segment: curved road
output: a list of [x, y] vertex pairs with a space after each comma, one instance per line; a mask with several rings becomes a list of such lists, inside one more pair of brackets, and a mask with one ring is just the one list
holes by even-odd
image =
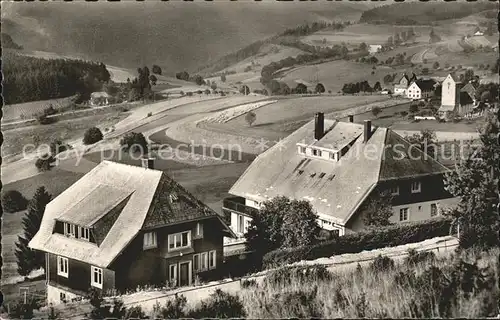
[[[196, 147], [184, 143], [170, 138], [164, 135], [165, 131], [157, 132], [154, 128], [165, 127], [172, 123], [196, 114], [203, 113], [209, 114], [218, 111], [234, 107], [246, 103], [241, 101], [242, 96], [232, 96], [224, 98], [218, 97], [208, 98], [205, 100], [198, 100], [194, 98], [185, 98], [186, 101], [178, 99], [179, 105], [175, 103], [162, 111], [155, 112], [152, 117], [141, 116], [137, 117], [129, 116], [126, 120], [132, 117], [134, 124], [127, 120], [122, 128], [118, 129], [103, 141], [93, 146], [91, 149], [97, 149], [102, 145], [108, 146], [110, 141], [127, 132], [133, 131], [138, 132], [156, 132], [153, 137], [157, 139], [163, 134], [161, 143], [167, 144], [171, 147], [201, 155], [207, 155], [208, 148]], [[13, 182], [30, 178], [39, 174], [34, 165], [38, 154], [30, 154], [16, 161], [2, 164], [2, 183], [5, 185]], [[208, 151], [213, 153], [213, 157], [238, 162], [246, 162], [254, 160], [256, 155], [244, 153], [240, 153], [236, 151], [228, 152], [220, 149], [214, 148]], [[158, 103], [152, 104], [140, 107], [140, 113], [146, 114], [149, 109], [158, 110]], [[78, 167], [77, 158], [73, 156], [72, 159], [64, 159], [64, 167], [69, 168], [73, 162]], [[268, 99], [268, 97], [248, 97], [249, 102], [253, 102], [261, 100]], [[213, 106], [208, 103], [214, 100], [221, 101], [220, 105], [217, 104]], [[79, 162], [84, 162], [81, 158]], [[230, 102], [234, 99], [234, 103]]]

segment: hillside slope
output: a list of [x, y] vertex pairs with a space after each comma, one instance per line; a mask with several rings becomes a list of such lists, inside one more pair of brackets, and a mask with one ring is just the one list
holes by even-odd
[[22, 39], [22, 44], [26, 49], [55, 52], [69, 55], [74, 54], [88, 59], [100, 61], [125, 68], [135, 69], [139, 66], [156, 64], [160, 65], [165, 72], [174, 73], [184, 69], [192, 70], [198, 66], [257, 41], [302, 23], [326, 19], [330, 19], [334, 16], [349, 17], [354, 20], [360, 17], [361, 12], [369, 7], [364, 4], [342, 3], [295, 3], [291, 6], [273, 1], [263, 1], [258, 4], [251, 2], [236, 2], [229, 5], [224, 2], [203, 2], [199, 1], [187, 4], [182, 2], [144, 2], [138, 6], [135, 2], [123, 1], [119, 3], [101, 2], [97, 4], [73, 3], [35, 2], [27, 6], [20, 3], [2, 3], [2, 28], [15, 39]]
[[481, 1], [467, 2], [463, 1], [455, 2], [451, 5], [445, 2], [414, 2], [396, 3], [375, 8], [366, 11], [362, 13], [360, 20], [362, 22], [377, 24], [399, 24], [408, 25], [431, 24], [439, 20], [454, 19], [458, 19], [477, 13], [488, 10], [498, 10], [498, 3], [490, 1]]

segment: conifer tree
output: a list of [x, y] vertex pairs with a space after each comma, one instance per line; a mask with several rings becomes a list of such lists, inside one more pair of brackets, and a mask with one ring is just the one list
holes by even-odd
[[498, 232], [499, 226], [496, 205], [498, 203], [497, 182], [500, 176], [500, 170], [498, 163], [500, 156], [500, 147], [496, 141], [500, 126], [498, 118], [494, 115], [488, 115], [486, 123], [481, 131], [480, 138], [480, 143], [475, 152], [470, 152], [453, 173], [448, 174], [445, 181], [447, 190], [455, 196], [461, 198], [457, 209], [446, 213], [454, 218], [459, 227], [459, 239], [461, 248], [477, 247], [482, 248], [490, 248], [498, 245]]
[[24, 276], [28, 275], [31, 271], [44, 266], [44, 256], [42, 252], [34, 251], [29, 248], [28, 244], [38, 231], [40, 227], [46, 205], [51, 201], [52, 197], [46, 190], [44, 186], [38, 188], [28, 205], [28, 209], [25, 217], [23, 218], [22, 223], [24, 232], [23, 236], [19, 236], [16, 245], [16, 250], [15, 254], [18, 262], [18, 273]]

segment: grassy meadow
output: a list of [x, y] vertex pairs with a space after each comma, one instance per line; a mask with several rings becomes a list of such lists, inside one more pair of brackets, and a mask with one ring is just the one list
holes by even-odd
[[75, 97], [69, 97], [65, 98], [47, 100], [35, 101], [23, 103], [8, 105], [4, 106], [2, 109], [3, 114], [2, 118], [2, 122], [14, 121], [18, 120], [29, 119], [33, 117], [33, 115], [41, 113], [47, 108], [51, 105], [56, 110], [67, 109], [73, 104], [72, 101]]
[[91, 127], [97, 126], [103, 128], [109, 127], [124, 119], [128, 114], [119, 110], [114, 110], [108, 113], [101, 113], [69, 120], [58, 121], [54, 123], [46, 125], [34, 125], [3, 131], [4, 138], [4, 142], [2, 146], [2, 152], [4, 155], [15, 154], [22, 151], [24, 145], [40, 143], [49, 143], [56, 138], [63, 141], [68, 141], [82, 137], [85, 131]]
[[[379, 101], [385, 101], [389, 99], [387, 96], [379, 95], [353, 96], [333, 96], [321, 95], [323, 96], [299, 97], [291, 99], [280, 99], [278, 102], [266, 105], [253, 111], [256, 115], [256, 120], [251, 126], [260, 126], [278, 123], [283, 123], [293, 120], [305, 118], [309, 119], [313, 117], [315, 113], [319, 112], [328, 113], [363, 105]], [[245, 114], [231, 120], [227, 123], [243, 127], [248, 126], [245, 118]]]
[[[320, 268], [308, 275], [301, 272], [294, 272], [285, 270], [277, 271], [267, 276], [263, 283], [251, 285], [239, 294], [248, 318], [341, 318], [385, 318], [460, 317], [473, 318], [495, 316], [497, 312], [498, 282], [496, 263], [499, 251], [496, 249], [486, 253], [473, 252], [455, 253], [450, 256], [438, 257], [432, 255], [416, 254], [412, 260], [393, 261], [387, 258], [377, 259], [356, 269], [345, 270], [332, 273]], [[474, 264], [477, 260], [477, 269]]]

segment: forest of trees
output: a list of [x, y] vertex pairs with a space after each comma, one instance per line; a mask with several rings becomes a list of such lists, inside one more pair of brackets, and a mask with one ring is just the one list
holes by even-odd
[[70, 96], [79, 93], [82, 99], [88, 99], [91, 92], [100, 90], [103, 83], [110, 80], [110, 74], [103, 63], [97, 63], [80, 60], [56, 59], [44, 59], [19, 55], [14, 53], [4, 52], [3, 58], [5, 62], [3, 70], [4, 80], [3, 87], [5, 103], [10, 104], [41, 100], [45, 100]]
[[23, 48], [23, 47], [15, 42], [14, 41], [11, 37], [11, 36], [5, 33], [1, 33], [1, 40], [2, 46], [3, 48], [12, 49], [16, 49], [18, 50]]
[[[342, 92], [345, 94], [353, 94], [361, 92], [373, 92], [374, 90], [366, 80], [362, 82], [352, 83], [347, 83], [343, 85]], [[377, 89], [380, 90], [381, 88], [380, 83], [378, 81]]]
[[314, 22], [311, 24], [306, 24], [302, 25], [292, 28], [287, 29], [279, 35], [284, 36], [305, 36], [327, 28], [331, 28], [334, 30], [340, 30], [344, 28], [344, 24], [340, 22], [334, 22], [330, 23], [324, 22]]

